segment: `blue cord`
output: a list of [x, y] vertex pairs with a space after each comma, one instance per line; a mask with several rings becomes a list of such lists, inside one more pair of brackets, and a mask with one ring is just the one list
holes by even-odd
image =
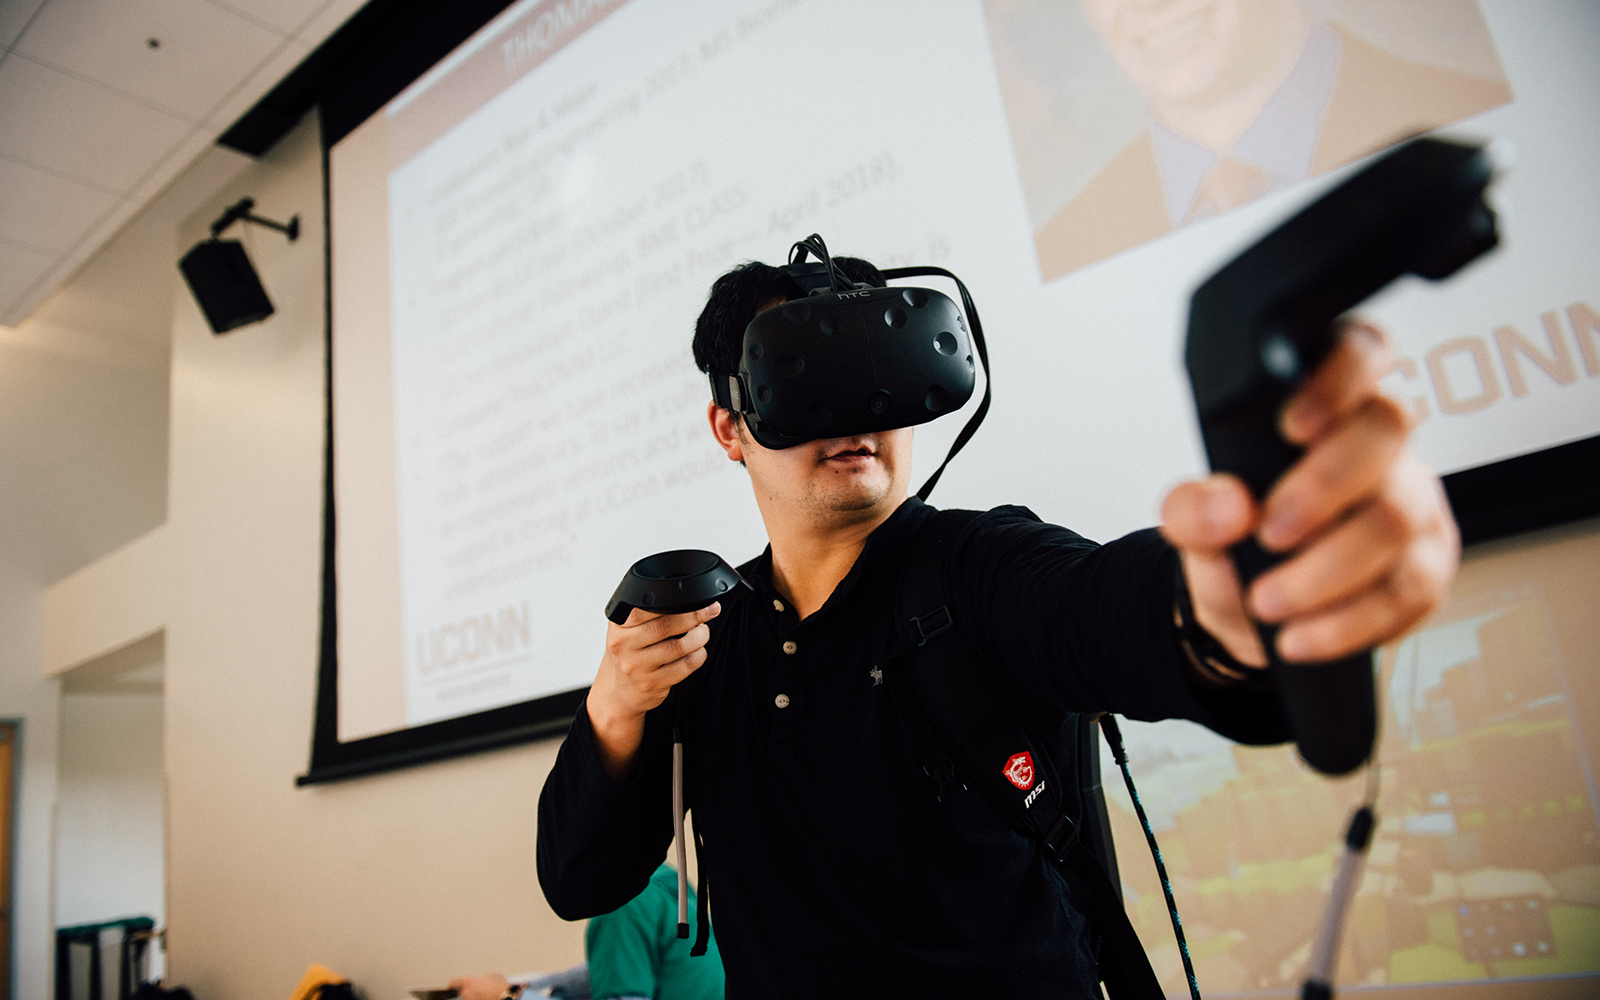
[[1201, 1000], [1197, 979], [1169, 879], [1159, 847], [1134, 784], [1118, 726], [1110, 713], [1100, 716], [1101, 725], [1116, 761], [1123, 775], [1135, 809], [1150, 848], [1160, 880], [1185, 971], [1192, 1000]]

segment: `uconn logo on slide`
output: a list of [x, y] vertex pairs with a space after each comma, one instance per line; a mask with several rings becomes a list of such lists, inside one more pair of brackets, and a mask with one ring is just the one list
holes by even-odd
[[416, 638], [418, 671], [425, 675], [459, 666], [490, 661], [508, 653], [527, 648], [531, 643], [531, 629], [528, 602], [507, 606], [497, 611], [473, 615], [454, 623], [444, 625]]

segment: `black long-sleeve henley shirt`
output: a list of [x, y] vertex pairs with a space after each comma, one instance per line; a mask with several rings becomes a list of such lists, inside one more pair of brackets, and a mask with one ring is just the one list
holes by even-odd
[[[732, 998], [899, 996], [934, 998], [1098, 996], [1082, 901], [1033, 842], [1015, 832], [975, 789], [947, 791], [941, 802], [918, 762], [880, 673], [894, 640], [897, 592], [907, 540], [933, 509], [911, 498], [871, 535], [855, 565], [821, 609], [803, 621], [771, 587], [770, 551], [739, 569], [755, 590], [724, 598], [703, 667], [679, 686], [689, 797], [704, 850], [700, 861]], [[1064, 732], [1069, 713], [1112, 711], [1137, 719], [1188, 718], [1247, 744], [1281, 742], [1290, 736], [1271, 691], [1201, 689], [1182, 670], [1172, 619], [1176, 553], [1150, 530], [1101, 546], [1013, 506], [975, 516], [951, 549], [952, 614], [1016, 691], [1037, 733]], [[587, 715], [581, 708], [540, 797], [537, 870], [549, 903], [567, 920], [611, 911], [642, 891], [671, 840], [669, 703], [647, 716], [640, 766], [629, 781], [613, 780], [599, 764]], [[1070, 747], [1057, 758], [1069, 774]]]

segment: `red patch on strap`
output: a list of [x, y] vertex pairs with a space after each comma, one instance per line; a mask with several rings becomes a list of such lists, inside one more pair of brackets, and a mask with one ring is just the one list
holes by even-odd
[[1005, 777], [1014, 785], [1021, 790], [1026, 791], [1032, 787], [1035, 777], [1035, 768], [1030, 754], [1025, 751], [1013, 755], [1008, 759], [1003, 772]]

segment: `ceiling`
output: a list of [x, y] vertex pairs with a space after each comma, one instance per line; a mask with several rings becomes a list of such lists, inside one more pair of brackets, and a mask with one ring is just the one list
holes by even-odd
[[16, 326], [180, 173], [366, 1], [357, 0], [0, 0], [0, 325]]

